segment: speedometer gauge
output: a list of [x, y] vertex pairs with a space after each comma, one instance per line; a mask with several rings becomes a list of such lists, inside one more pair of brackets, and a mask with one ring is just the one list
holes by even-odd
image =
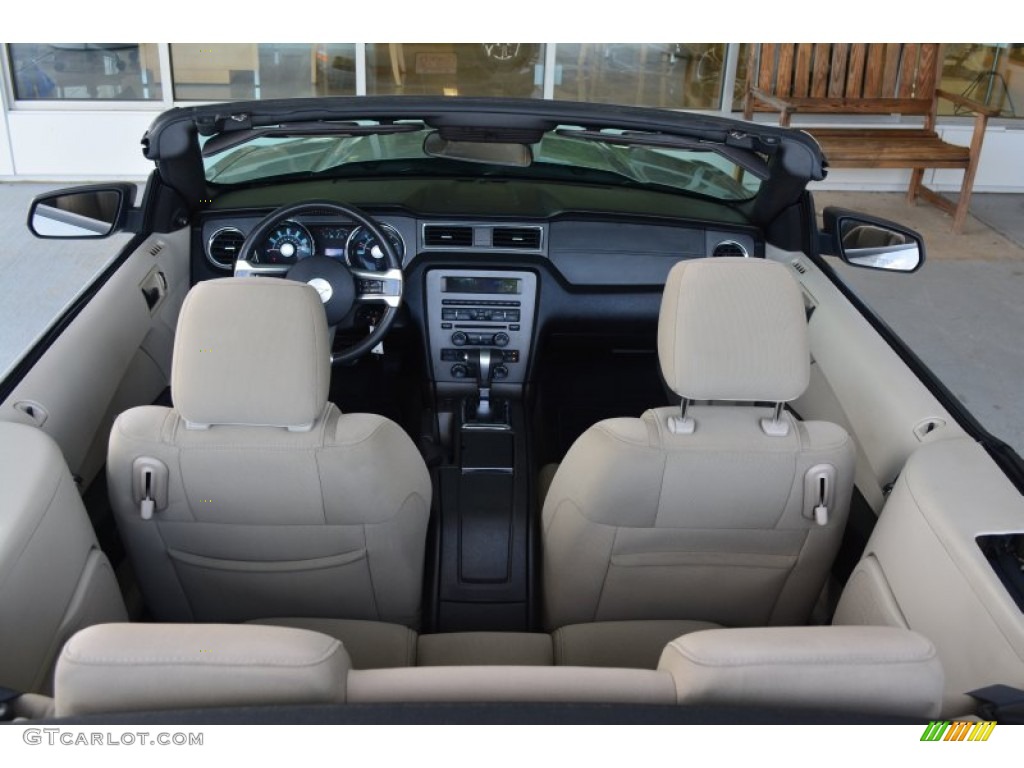
[[[369, 270], [383, 271], [387, 269], [384, 257], [384, 251], [376, 237], [366, 227], [358, 226], [351, 234], [346, 245], [346, 261], [350, 267]], [[387, 224], [380, 224], [380, 228], [387, 237], [400, 262], [404, 257], [404, 241], [395, 228]]]
[[256, 263], [268, 265], [290, 265], [299, 260], [310, 257], [314, 254], [314, 242], [310, 233], [304, 226], [292, 221], [287, 221], [273, 230], [256, 250], [253, 257]]

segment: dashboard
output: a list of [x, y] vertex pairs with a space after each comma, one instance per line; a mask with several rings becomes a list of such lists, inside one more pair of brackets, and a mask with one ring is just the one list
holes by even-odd
[[[660, 292], [670, 268], [679, 260], [717, 256], [764, 256], [764, 244], [755, 228], [652, 217], [567, 214], [532, 219], [503, 216], [444, 217], [364, 210], [380, 227], [401, 261], [405, 278], [404, 300], [410, 321], [422, 332], [433, 381], [448, 384], [474, 381], [479, 363], [486, 355], [496, 381], [518, 386], [528, 380], [532, 350], [547, 324], [561, 320], [603, 329], [631, 320], [656, 318]], [[245, 266], [257, 274], [282, 276], [302, 260], [315, 256], [331, 258], [362, 272], [385, 272], [387, 268], [381, 245], [367, 228], [332, 211], [312, 209], [280, 223], [255, 244]], [[231, 274], [246, 237], [272, 210], [260, 209], [206, 211], [196, 229], [196, 243], [204, 255], [192, 263], [194, 280]]]

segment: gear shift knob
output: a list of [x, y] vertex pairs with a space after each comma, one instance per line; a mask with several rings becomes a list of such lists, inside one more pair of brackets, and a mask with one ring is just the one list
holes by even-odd
[[490, 387], [493, 371], [491, 350], [481, 349], [478, 353], [477, 380], [478, 392], [478, 400], [476, 418], [481, 421], [486, 421], [491, 419]]
[[491, 351], [488, 349], [481, 349], [478, 353], [477, 384], [480, 389], [489, 388], [493, 374], [493, 363]]

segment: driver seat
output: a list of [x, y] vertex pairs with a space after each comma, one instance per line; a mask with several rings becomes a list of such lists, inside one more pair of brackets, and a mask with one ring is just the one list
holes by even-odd
[[308, 284], [273, 278], [226, 278], [198, 283], [185, 299], [179, 319], [172, 364], [172, 408], [149, 406], [123, 412], [112, 427], [107, 464], [109, 490], [116, 521], [150, 611], [158, 621], [232, 622], [279, 617], [358, 619], [418, 626], [426, 534], [432, 492], [427, 468], [412, 441], [396, 423], [374, 414], [343, 414], [328, 399], [330, 356], [328, 328], [319, 296]]

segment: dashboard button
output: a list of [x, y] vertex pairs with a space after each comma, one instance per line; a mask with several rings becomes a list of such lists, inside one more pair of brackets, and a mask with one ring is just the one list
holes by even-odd
[[466, 333], [461, 331], [457, 331], [451, 335], [451, 340], [452, 344], [456, 346], [464, 346], [469, 340], [469, 339]]

